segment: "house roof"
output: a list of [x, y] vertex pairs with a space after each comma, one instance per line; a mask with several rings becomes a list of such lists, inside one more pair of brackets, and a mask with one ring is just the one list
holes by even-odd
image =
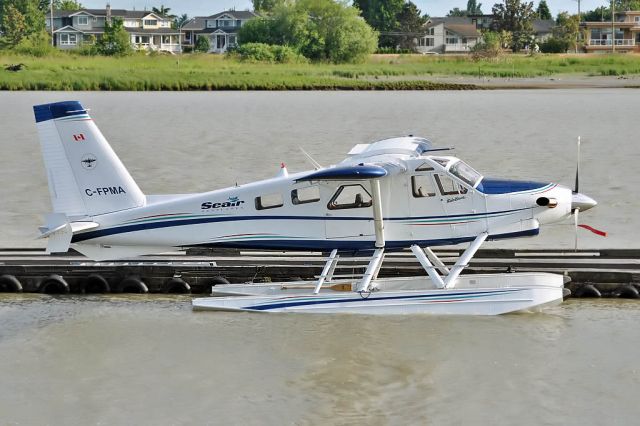
[[133, 34], [153, 34], [160, 35], [164, 34], [169, 35], [177, 35], [181, 33], [177, 30], [169, 28], [146, 29], [138, 28], [129, 28], [125, 27], [126, 31]]
[[556, 25], [553, 19], [546, 20], [538, 19], [534, 19], [533, 22], [533, 29], [536, 34], [547, 34], [552, 33], [553, 29]]
[[205, 28], [206, 24], [206, 17], [196, 17], [194, 18], [193, 18], [185, 24], [182, 28], [185, 30], [200, 30]]
[[233, 34], [237, 33], [240, 27], [228, 27], [224, 28], [204, 28], [206, 29], [196, 31], [197, 34], [211, 34], [216, 32], [221, 33], [229, 34]]
[[476, 26], [469, 17], [446, 17], [442, 18], [431, 18], [427, 23], [426, 28], [430, 28], [438, 25], [443, 24], [445, 29], [449, 31], [465, 37], [479, 37], [480, 34]]
[[224, 15], [228, 15], [236, 19], [246, 20], [254, 18], [259, 16], [258, 14], [252, 11], [239, 11], [232, 10], [228, 11], [224, 11], [210, 16], [205, 19], [216, 19]]
[[[106, 17], [106, 9], [81, 9], [79, 10], [54, 10], [53, 14], [55, 18], [62, 18], [85, 14], [98, 17]], [[161, 19], [171, 19], [169, 18], [163, 17], [150, 11], [140, 11], [120, 9], [111, 9], [111, 16], [116, 17], [136, 19], [141, 19], [149, 15], [155, 16]], [[50, 16], [48, 13], [47, 18]]]

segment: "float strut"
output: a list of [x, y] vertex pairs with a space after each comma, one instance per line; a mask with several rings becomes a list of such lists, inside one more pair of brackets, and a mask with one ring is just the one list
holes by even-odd
[[476, 238], [464, 252], [460, 257], [456, 263], [452, 268], [448, 276], [444, 280], [445, 288], [453, 288], [458, 277], [465, 267], [467, 267], [469, 262], [473, 257], [482, 244], [488, 236], [488, 232], [484, 232], [479, 234]]
[[325, 281], [329, 281], [332, 279], [339, 256], [337, 254], [337, 249], [333, 249], [323, 269], [322, 273], [314, 290], [314, 294], [318, 294], [322, 286]]
[[440, 271], [441, 273], [445, 275], [449, 273], [449, 269], [446, 266], [438, 257], [428, 246], [424, 250], [427, 256], [437, 267]]
[[444, 288], [445, 284], [442, 278], [438, 273], [433, 265], [422, 249], [417, 245], [411, 245], [411, 250], [427, 273], [432, 281], [436, 286], [438, 288]]
[[374, 251], [373, 256], [370, 261], [368, 265], [364, 275], [358, 287], [357, 292], [368, 292], [372, 280], [377, 278], [377, 276], [381, 267], [384, 256], [384, 248], [379, 248]]

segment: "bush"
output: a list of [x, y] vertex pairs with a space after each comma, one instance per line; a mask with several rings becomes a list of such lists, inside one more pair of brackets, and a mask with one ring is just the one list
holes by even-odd
[[195, 52], [207, 53], [210, 49], [210, 42], [207, 36], [199, 36], [196, 41], [196, 43], [194, 49]]
[[494, 59], [499, 57], [502, 53], [502, 42], [501, 35], [495, 32], [489, 31], [483, 34], [482, 41], [479, 42], [471, 48], [471, 52], [473, 60], [490, 59]]
[[40, 57], [55, 55], [60, 53], [56, 48], [51, 45], [51, 39], [49, 35], [46, 31], [36, 33], [32, 34], [22, 39], [13, 49], [17, 53], [31, 56]]
[[541, 52], [546, 53], [566, 53], [570, 47], [570, 43], [568, 41], [561, 38], [551, 37], [540, 45]]
[[240, 60], [250, 62], [277, 63], [297, 63], [306, 62], [306, 59], [292, 48], [288, 46], [272, 45], [261, 43], [248, 43], [238, 46], [228, 55], [238, 57]]
[[415, 50], [411, 49], [404, 48], [386, 47], [380, 47], [374, 52], [377, 54], [410, 54], [415, 53]]
[[257, 43], [272, 45], [290, 46], [310, 60], [339, 63], [364, 61], [376, 49], [378, 34], [359, 16], [359, 12], [356, 8], [349, 6], [347, 2], [330, 0], [298, 0], [294, 2], [286, 2], [274, 10], [268, 19], [251, 20], [241, 28], [238, 35], [240, 44]]

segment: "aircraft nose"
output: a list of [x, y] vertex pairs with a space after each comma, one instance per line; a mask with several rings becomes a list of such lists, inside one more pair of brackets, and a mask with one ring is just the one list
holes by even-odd
[[572, 204], [571, 208], [573, 212], [573, 210], [578, 209], [583, 212], [597, 205], [596, 201], [590, 197], [584, 194], [580, 193], [575, 193], [575, 191], [572, 195]]

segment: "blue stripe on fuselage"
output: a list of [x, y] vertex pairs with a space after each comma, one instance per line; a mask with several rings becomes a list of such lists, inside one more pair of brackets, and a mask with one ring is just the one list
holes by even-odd
[[[157, 229], [170, 227], [194, 225], [208, 223], [236, 221], [259, 220], [318, 220], [365, 221], [372, 221], [372, 218], [362, 217], [336, 217], [314, 216], [231, 216], [229, 217], [207, 217], [191, 219], [177, 220], [172, 220], [120, 226], [77, 234], [73, 236], [72, 243], [75, 243], [106, 236], [152, 229]], [[442, 216], [404, 217], [384, 219], [387, 221], [408, 220], [437, 219], [453, 219], [463, 217], [474, 217], [505, 213], [510, 213], [525, 210], [523, 207], [522, 209], [517, 209], [484, 213], [466, 214]]]
[[490, 178], [484, 177], [476, 188], [480, 192], [491, 195], [513, 193], [540, 189], [550, 184], [549, 183], [545, 183], [530, 181], [522, 181]]

